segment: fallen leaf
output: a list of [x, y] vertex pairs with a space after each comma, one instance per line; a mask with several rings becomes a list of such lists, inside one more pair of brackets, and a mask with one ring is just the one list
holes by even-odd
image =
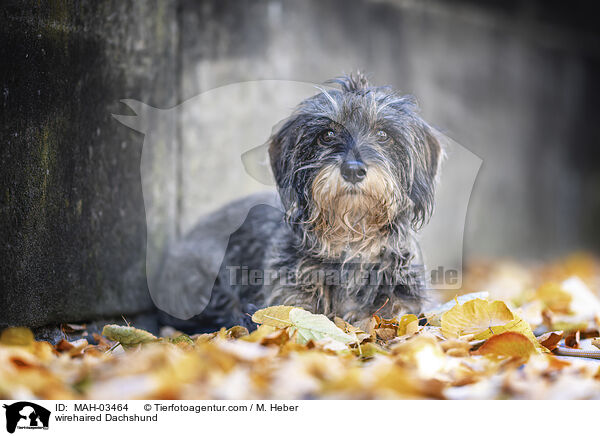
[[538, 342], [546, 348], [551, 351], [558, 347], [559, 343], [563, 337], [563, 331], [558, 331], [554, 332], [549, 332], [537, 337]]
[[372, 316], [376, 321], [376, 328], [390, 328], [397, 329], [399, 325], [399, 321], [395, 318], [389, 319], [382, 318], [377, 315]]
[[370, 358], [378, 354], [386, 355], [391, 353], [389, 351], [374, 342], [366, 342], [352, 349], [354, 353], [364, 359]]
[[471, 341], [477, 341], [486, 340], [494, 335], [510, 331], [522, 334], [527, 337], [540, 353], [549, 351], [539, 343], [535, 337], [529, 324], [518, 316], [512, 313], [503, 301], [497, 301], [489, 302], [485, 300], [474, 299], [464, 304], [453, 308], [442, 316], [442, 332], [446, 338], [455, 338], [472, 335], [469, 339]]
[[275, 345], [280, 346], [284, 344], [289, 340], [289, 336], [287, 330], [277, 330], [270, 333], [261, 338], [260, 344], [264, 346]]
[[565, 345], [566, 347], [578, 349], [579, 348], [580, 338], [580, 331], [578, 330], [576, 331], [571, 333], [565, 337]]
[[0, 344], [4, 345], [15, 346], [28, 346], [33, 344], [35, 339], [33, 334], [31, 330], [27, 328], [23, 327], [11, 327], [3, 330], [0, 336]]
[[492, 355], [500, 357], [510, 357], [529, 358], [531, 355], [536, 353], [536, 348], [529, 338], [522, 334], [510, 331], [491, 336], [477, 351], [473, 352], [473, 354], [480, 355]]
[[251, 342], [259, 342], [265, 337], [275, 332], [280, 332], [285, 330], [280, 329], [264, 324], [258, 326], [256, 330], [252, 331], [249, 335], [243, 336], [239, 339], [246, 341]]
[[463, 304], [470, 300], [479, 299], [485, 299], [489, 296], [489, 292], [476, 292], [458, 296], [451, 300], [441, 305], [431, 309], [427, 311], [425, 315], [427, 319], [429, 325], [440, 327], [441, 323], [441, 316], [448, 311], [458, 304]]
[[426, 378], [430, 378], [436, 376], [446, 363], [446, 356], [438, 342], [434, 337], [428, 336], [415, 336], [404, 342], [394, 345], [391, 350], [394, 356], [397, 356], [398, 360], [411, 367], [415, 367], [420, 375]]
[[[270, 316], [251, 333], [239, 326], [188, 337], [172, 327], [162, 328], [158, 339], [146, 332], [128, 327], [109, 326], [106, 331], [114, 340], [92, 333], [94, 346], [82, 341], [64, 341], [54, 346], [47, 342], [33, 340], [34, 335], [27, 329], [6, 331], [0, 335], [0, 399], [29, 398], [56, 400], [135, 399], [220, 399], [327, 398], [332, 399], [469, 398], [509, 399], [597, 398], [600, 391], [600, 374], [591, 358], [600, 356], [600, 319], [593, 304], [594, 274], [585, 288], [575, 280], [560, 282], [569, 276], [559, 262], [543, 275], [538, 268], [528, 270], [524, 267], [504, 269], [499, 276], [497, 263], [490, 263], [486, 270], [480, 269], [470, 288], [487, 290], [494, 296], [503, 295], [511, 299], [504, 301], [511, 314], [503, 318], [478, 309], [468, 314], [462, 306], [468, 304], [461, 297], [449, 303], [435, 325], [418, 326], [417, 314], [388, 319], [375, 315], [353, 326], [339, 317], [330, 322], [326, 317], [299, 310], [300, 316], [289, 306], [281, 314], [281, 308], [268, 308], [254, 315], [260, 321], [262, 314]], [[563, 335], [573, 333], [567, 342], [578, 342], [574, 330], [579, 330], [580, 349], [559, 346], [550, 354], [541, 352], [558, 346], [562, 329], [553, 328], [536, 339], [531, 326], [541, 330], [542, 303], [534, 299], [535, 289], [531, 284], [557, 282], [572, 296], [569, 313], [562, 312], [559, 303], [549, 304], [557, 311], [543, 310], [547, 327], [561, 323], [570, 327]], [[119, 341], [135, 343], [135, 351], [126, 352]], [[476, 302], [470, 304], [500, 305], [494, 301]], [[576, 300], [582, 302], [582, 310], [574, 310]], [[127, 333], [136, 340], [127, 341], [122, 333]], [[451, 318], [460, 312], [460, 324]], [[78, 326], [63, 326], [66, 331]]]
[[92, 336], [97, 343], [97, 346], [99, 350], [105, 351], [111, 348], [114, 344], [114, 343], [110, 341], [106, 338], [96, 333], [93, 333]]
[[375, 330], [378, 326], [379, 323], [376, 316], [372, 316], [369, 320], [367, 325], [366, 327], [366, 331], [374, 340], [376, 336]]
[[212, 333], [206, 333], [193, 335], [190, 337], [196, 344], [200, 344], [208, 342], [216, 338], [219, 332], [214, 332]]
[[83, 331], [87, 328], [86, 324], [82, 324], [64, 323], [66, 324], [61, 324], [61, 328], [64, 332], [69, 333], [71, 333]]
[[290, 320], [290, 310], [297, 308], [293, 306], [272, 306], [257, 311], [253, 314], [252, 319], [253, 322], [278, 328], [285, 328], [291, 326], [292, 324]]
[[269, 347], [265, 347], [255, 343], [244, 341], [231, 341], [218, 339], [215, 343], [222, 351], [226, 352], [240, 360], [247, 361], [252, 361], [274, 356], [278, 351]]
[[87, 339], [82, 339], [76, 340], [71, 342], [64, 339], [58, 342], [56, 346], [56, 350], [63, 352], [68, 352], [69, 355], [73, 357], [81, 354], [85, 348], [89, 345]]
[[561, 284], [554, 282], [547, 282], [538, 287], [534, 295], [535, 299], [542, 302], [544, 307], [555, 313], [568, 313], [572, 299], [572, 296], [562, 288]]
[[74, 345], [72, 344], [68, 341], [64, 339], [62, 339], [55, 345], [56, 350], [61, 351], [61, 352], [68, 351], [74, 348]]
[[376, 334], [378, 338], [382, 340], [387, 341], [394, 339], [397, 335], [397, 329], [393, 328], [377, 328], [379, 329], [375, 329]]
[[334, 321], [335, 325], [346, 333], [347, 333], [355, 339], [355, 342], [360, 343], [364, 342], [366, 340], [371, 338], [371, 334], [367, 333], [359, 328], [352, 325], [346, 322], [338, 317], [334, 317]]
[[400, 319], [397, 331], [397, 336], [409, 335], [413, 334], [417, 332], [419, 328], [419, 321], [416, 315], [412, 314], [405, 314]]
[[503, 301], [498, 301], [490, 302], [480, 299], [472, 299], [461, 305], [457, 305], [442, 315], [441, 320], [441, 326], [442, 332], [446, 338], [457, 338], [464, 335], [481, 333], [493, 327], [503, 326], [515, 319], [513, 314]]
[[320, 314], [313, 314], [303, 309], [298, 308], [294, 308], [289, 311], [289, 318], [293, 327], [297, 330], [301, 342], [305, 343], [309, 340], [319, 340], [327, 337], [346, 344], [354, 342], [354, 338], [343, 331], [324, 315]]
[[156, 337], [147, 331], [128, 326], [121, 326], [112, 324], [112, 325], [105, 325], [101, 334], [109, 339], [120, 343], [124, 348], [131, 347], [141, 344], [150, 342], [154, 342], [158, 340]]
[[442, 348], [446, 353], [447, 355], [455, 357], [465, 357], [469, 355], [469, 352], [472, 346], [469, 342], [458, 339], [450, 339], [444, 341], [440, 344]]
[[249, 332], [247, 328], [242, 326], [237, 325], [228, 329], [226, 333], [227, 333], [227, 337], [235, 339], [240, 338], [249, 334]]

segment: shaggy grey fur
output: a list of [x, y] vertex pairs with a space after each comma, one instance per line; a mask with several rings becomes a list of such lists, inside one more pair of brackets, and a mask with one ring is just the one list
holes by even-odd
[[[350, 322], [362, 322], [380, 308], [380, 315], [390, 317], [405, 311], [418, 312], [422, 301], [422, 267], [414, 234], [432, 213], [435, 181], [441, 154], [440, 145], [431, 128], [421, 119], [411, 98], [397, 94], [388, 87], [371, 87], [363, 75], [357, 74], [332, 80], [340, 89], [324, 90], [302, 102], [270, 139], [269, 154], [279, 194], [278, 198], [262, 194], [237, 201], [206, 217], [177, 245], [169, 250], [160, 279], [162, 289], [169, 290], [167, 298], [180, 297], [182, 305], [196, 300], [205, 310], [186, 325], [177, 324], [189, 330], [208, 329], [237, 324], [251, 325], [249, 314], [258, 308], [281, 304], [299, 306], [316, 313], [339, 316]], [[215, 244], [222, 244], [229, 239], [217, 280], [213, 283], [207, 282], [202, 270], [223, 258], [215, 255]], [[229, 219], [237, 219], [250, 208], [248, 216], [236, 232], [230, 235], [222, 231]]]

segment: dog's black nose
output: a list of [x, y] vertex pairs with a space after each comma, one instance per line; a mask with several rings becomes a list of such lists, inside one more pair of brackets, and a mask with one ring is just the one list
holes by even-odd
[[365, 178], [367, 172], [367, 168], [365, 164], [361, 162], [357, 161], [346, 161], [342, 163], [340, 170], [342, 177], [347, 181], [351, 183], [355, 184], [361, 181]]

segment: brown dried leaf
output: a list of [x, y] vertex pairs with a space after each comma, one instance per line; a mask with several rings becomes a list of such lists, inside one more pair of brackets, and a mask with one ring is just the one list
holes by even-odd
[[86, 327], [86, 324], [82, 324], [64, 323], [65, 324], [61, 324], [61, 328], [64, 332], [69, 333], [71, 333], [85, 331]]
[[379, 324], [378, 320], [376, 316], [374, 316], [370, 318], [368, 323], [366, 327], [366, 331], [373, 339], [377, 336], [376, 335], [375, 329], [378, 328], [378, 324]]
[[272, 345], [281, 346], [285, 344], [289, 339], [289, 335], [287, 330], [277, 330], [266, 335], [260, 340], [260, 344], [264, 346]]
[[379, 329], [375, 329], [376, 334], [378, 338], [382, 340], [387, 341], [391, 340], [395, 338], [397, 333], [397, 329], [395, 328], [377, 328]]
[[92, 335], [97, 344], [98, 349], [102, 351], [106, 351], [112, 347], [113, 345], [114, 347], [115, 342], [109, 340], [103, 336], [100, 335], [96, 333], [93, 333]]
[[564, 335], [563, 331], [557, 331], [555, 332], [549, 332], [537, 337], [538, 342], [546, 348], [551, 351], [558, 347], [559, 342], [560, 342]]
[[576, 331], [571, 333], [565, 337], [565, 346], [570, 348], [574, 348], [577, 349], [581, 347], [579, 346], [580, 340], [580, 331], [578, 330]]
[[55, 349], [62, 352], [71, 350], [75, 346], [65, 339], [62, 339], [56, 344]]
[[60, 340], [55, 347], [57, 351], [64, 352], [68, 352], [69, 355], [73, 357], [82, 353], [85, 348], [89, 345], [87, 339], [81, 339], [74, 341], [70, 342], [64, 339]]
[[350, 334], [355, 339], [357, 343], [361, 343], [366, 340], [371, 338], [371, 334], [367, 333], [359, 328], [352, 325], [346, 322], [338, 317], [334, 317], [334, 322], [336, 326], [346, 333]]

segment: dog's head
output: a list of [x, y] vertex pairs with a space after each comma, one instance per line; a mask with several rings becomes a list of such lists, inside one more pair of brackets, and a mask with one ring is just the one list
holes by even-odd
[[269, 151], [271, 164], [289, 223], [302, 234], [309, 248], [325, 256], [336, 256], [344, 252], [365, 254], [378, 252], [389, 237], [403, 238], [410, 230], [419, 228], [430, 216], [433, 206], [435, 180], [441, 153], [440, 145], [433, 131], [416, 112], [416, 105], [411, 98], [397, 94], [388, 87], [370, 87], [364, 75], [356, 74], [331, 80], [341, 89], [325, 90], [301, 102], [294, 112], [271, 137]]

